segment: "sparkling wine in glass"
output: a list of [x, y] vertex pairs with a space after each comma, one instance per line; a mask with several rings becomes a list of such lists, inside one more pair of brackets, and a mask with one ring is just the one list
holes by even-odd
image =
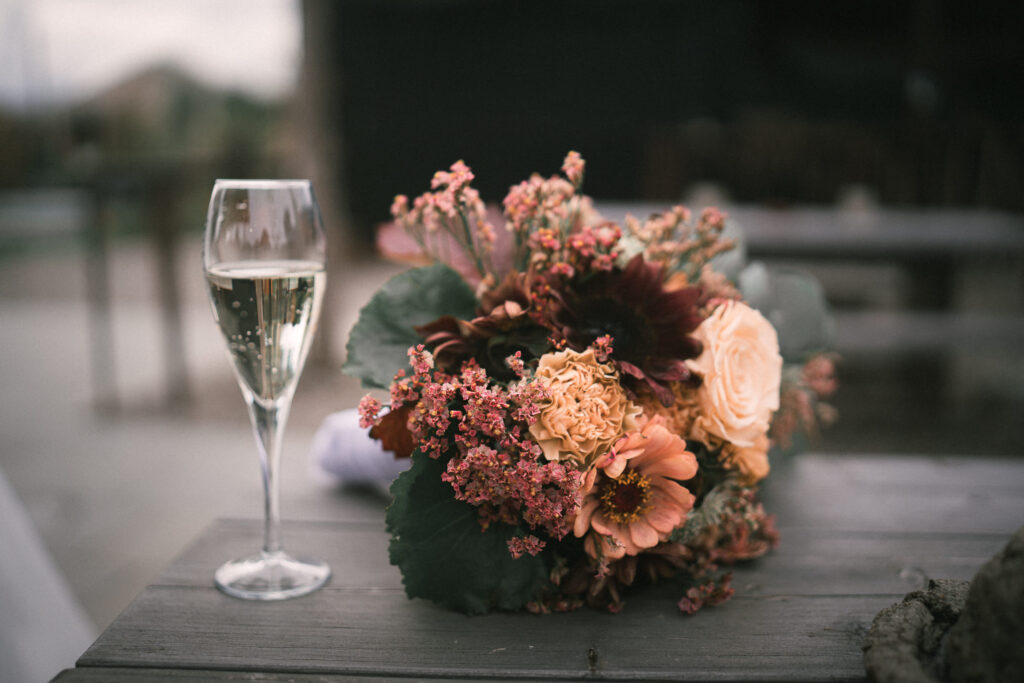
[[280, 536], [278, 477], [281, 441], [296, 385], [315, 333], [325, 286], [326, 239], [320, 214], [309, 180], [216, 180], [210, 202], [204, 239], [203, 262], [214, 316], [225, 339], [238, 382], [248, 407], [259, 453], [265, 498], [263, 551], [249, 557], [228, 561], [215, 572], [215, 583], [220, 590], [235, 597], [260, 600], [286, 599], [306, 594], [323, 585], [330, 578], [330, 568], [325, 562], [291, 557], [282, 548]]

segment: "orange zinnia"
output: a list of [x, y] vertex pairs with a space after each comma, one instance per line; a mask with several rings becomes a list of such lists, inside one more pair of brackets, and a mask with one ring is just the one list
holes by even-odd
[[684, 440], [667, 429], [660, 417], [649, 421], [640, 431], [627, 434], [615, 446], [586, 476], [582, 487], [583, 501], [575, 521], [574, 533], [578, 537], [594, 532], [585, 542], [586, 551], [593, 556], [617, 559], [627, 555], [635, 555], [668, 539], [671, 532], [682, 525], [694, 503], [694, 496], [678, 482], [690, 479], [697, 473], [696, 455], [688, 451]]

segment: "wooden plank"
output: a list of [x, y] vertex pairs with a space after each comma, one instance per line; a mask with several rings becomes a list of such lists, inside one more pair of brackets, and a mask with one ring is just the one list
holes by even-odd
[[887, 594], [898, 595], [924, 587], [932, 578], [971, 579], [982, 564], [1004, 546], [1009, 537], [1000, 535], [991, 536], [921, 535], [902, 534], [882, 535], [814, 531], [783, 528], [781, 545], [766, 557], [735, 567], [735, 586], [739, 595], [858, 595]]
[[816, 680], [831, 676], [855, 681], [862, 677], [860, 646], [866, 625], [878, 610], [894, 601], [891, 595], [741, 597], [692, 619], [683, 616], [674, 608], [675, 593], [663, 586], [631, 602], [620, 616], [586, 610], [542, 617], [525, 614], [464, 617], [420, 601], [407, 601], [401, 591], [328, 589], [317, 599], [302, 599], [276, 604], [243, 603], [208, 589], [148, 588], [79, 662], [79, 666], [203, 667], [234, 670], [375, 675], [574, 678], [661, 678], [761, 680], [765, 679]]
[[[1006, 542], [1002, 536], [902, 535], [782, 529], [786, 541], [771, 555], [735, 569], [736, 599], [687, 619], [674, 608], [682, 589], [669, 585], [641, 589], [630, 596], [623, 614], [613, 616], [586, 609], [570, 615], [494, 615], [470, 618], [405, 598], [396, 569], [385, 564], [387, 538], [382, 531], [342, 524], [293, 525], [310, 547], [320, 547], [336, 569], [332, 584], [315, 595], [283, 603], [249, 603], [228, 598], [209, 587], [212, 572], [240, 529], [258, 539], [258, 523], [225, 522], [214, 526], [183, 558], [188, 571], [164, 574], [169, 585], [149, 587], [82, 657], [79, 666], [216, 667], [234, 669], [388, 675], [439, 675], [573, 677], [582, 675], [612, 678], [633, 674], [659, 678], [722, 676], [742, 680], [773, 678], [814, 680], [827, 675], [856, 679], [860, 674], [860, 644], [873, 614], [922, 584], [925, 578], [969, 578], [983, 562]], [[598, 660], [584, 656], [593, 649]]]
[[[347, 676], [343, 674], [306, 674], [242, 671], [229, 671], [182, 669], [169, 669], [118, 667], [88, 667], [64, 670], [51, 683], [177, 683], [184, 681], [195, 683], [263, 682], [270, 683], [328, 683], [341, 680], [367, 680], [364, 676]], [[374, 683], [409, 682], [408, 677], [373, 676]], [[432, 681], [445, 679], [417, 677], [416, 680]]]
[[775, 465], [765, 504], [777, 514], [784, 543], [769, 556], [735, 569], [736, 598], [688, 619], [674, 607], [683, 589], [670, 584], [633, 591], [622, 614], [613, 616], [587, 609], [559, 615], [500, 614], [469, 618], [405, 596], [397, 569], [387, 564], [387, 540], [380, 511], [350, 522], [285, 523], [289, 549], [327, 558], [336, 572], [329, 586], [310, 596], [280, 603], [252, 603], [229, 598], [212, 589], [212, 572], [224, 560], [259, 547], [260, 523], [225, 519], [214, 524], [116, 620], [79, 661], [79, 667], [134, 667], [282, 673], [428, 677], [725, 680], [862, 680], [861, 645], [871, 618], [929, 578], [970, 578], [1024, 519], [1024, 496], [1020, 495], [1024, 463], [1010, 459], [953, 459], [873, 456], [841, 457], [806, 454]]
[[[311, 675], [241, 671], [225, 671], [170, 669], [90, 667], [70, 669], [62, 672], [50, 683], [172, 683], [186, 681], [193, 683], [226, 683], [236, 681], [252, 682], [259, 681], [268, 682], [321, 683], [337, 680], [336, 676]], [[394, 679], [378, 679], [384, 681]]]
[[[343, 578], [345, 586], [352, 588], [402, 588], [397, 572], [381, 572], [382, 567], [387, 567], [387, 551], [388, 537], [385, 532], [381, 509], [375, 522], [282, 522], [282, 531], [286, 549], [294, 555], [326, 559], [331, 564], [335, 584]], [[213, 571], [225, 561], [257, 552], [261, 546], [262, 523], [255, 520], [218, 520], [209, 527], [154, 581], [154, 585], [171, 586], [212, 586]]]
[[[773, 553], [753, 563], [743, 564], [737, 576], [757, 587], [758, 593], [841, 594], [899, 593], [917, 588], [923, 577], [969, 579], [980, 565], [1004, 545], [1008, 537], [1001, 534], [979, 534], [975, 535], [856, 532], [800, 527], [781, 527], [782, 543]], [[315, 551], [331, 563], [334, 573], [331, 585], [336, 588], [402, 590], [400, 572], [387, 563], [388, 537], [381, 528], [341, 523], [293, 523], [286, 526], [293, 549]], [[262, 526], [254, 520], [219, 520], [198, 539], [154, 582], [154, 586], [177, 587], [209, 587], [214, 571], [225, 559], [246, 553], [258, 546]]]
[[1024, 523], [1024, 462], [1017, 458], [923, 457], [915, 456], [869, 455], [856, 456], [804, 454], [794, 458], [772, 460], [773, 470], [762, 490], [765, 506], [785, 526], [858, 531], [906, 533], [994, 534], [1009, 535]]

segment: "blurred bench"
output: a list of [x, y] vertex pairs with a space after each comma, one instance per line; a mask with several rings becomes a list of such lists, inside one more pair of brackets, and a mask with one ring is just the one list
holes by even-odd
[[[774, 208], [728, 207], [727, 214], [742, 227], [750, 259], [821, 261], [892, 262], [906, 268], [916, 277], [924, 277], [912, 303], [942, 308], [949, 304], [956, 270], [971, 263], [991, 259], [1024, 261], [1024, 217], [1003, 212], [959, 209], [918, 209], [910, 210], [878, 208], [857, 211], [814, 207]], [[596, 206], [607, 218], [620, 219], [628, 212], [639, 218], [669, 208], [665, 203], [601, 203]]]
[[112, 243], [116, 233], [115, 214], [127, 207], [137, 210], [139, 218], [130, 226], [146, 237], [152, 246], [152, 273], [158, 297], [164, 367], [163, 399], [169, 405], [180, 404], [188, 398], [189, 392], [178, 280], [177, 248], [180, 238], [177, 214], [189, 168], [172, 164], [157, 166], [152, 164], [146, 168], [132, 166], [98, 169], [93, 177], [74, 184], [28, 188], [0, 194], [0, 253], [19, 254], [42, 248], [66, 248], [72, 244], [84, 247], [93, 402], [100, 409], [118, 408], [116, 360], [112, 328]]
[[[907, 293], [892, 311], [858, 312], [845, 320], [842, 344], [849, 350], [885, 351], [935, 349], [941, 346], [963, 345], [965, 339], [1022, 345], [1021, 320], [1024, 312], [1018, 304], [1001, 311], [990, 305], [981, 316], [972, 317], [974, 310], [960, 310], [958, 303], [972, 271], [991, 272], [993, 266], [1004, 266], [1008, 275], [1005, 285], [1010, 299], [1019, 298], [1024, 276], [1024, 216], [985, 210], [939, 209], [908, 210], [880, 208], [858, 211], [811, 207], [776, 209], [743, 206], [727, 208], [728, 216], [740, 226], [748, 259], [809, 266], [848, 263], [872, 266], [891, 263], [906, 274]], [[600, 203], [596, 206], [608, 219], [621, 220], [627, 212], [640, 219], [669, 207], [662, 203]], [[870, 329], [872, 334], [857, 334]]]

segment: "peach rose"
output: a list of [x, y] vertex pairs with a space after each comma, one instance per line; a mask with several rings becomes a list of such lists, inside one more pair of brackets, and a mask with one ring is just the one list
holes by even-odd
[[686, 361], [690, 370], [702, 376], [703, 381], [697, 393], [700, 414], [693, 426], [694, 435], [704, 435], [742, 447], [753, 447], [758, 438], [767, 432], [773, 411], [778, 410], [782, 365], [777, 336], [773, 327], [760, 313], [740, 301], [728, 301], [715, 309], [693, 334], [705, 347], [698, 359]]
[[598, 362], [592, 348], [580, 353], [567, 349], [560, 352], [546, 354], [541, 357], [534, 377], [548, 390], [549, 399], [542, 407], [537, 420], [530, 427], [530, 432], [543, 450], [545, 458], [552, 461], [572, 461], [581, 469], [587, 469], [599, 457], [604, 454], [623, 433], [637, 429], [636, 417], [642, 412], [626, 396], [619, 382], [618, 374], [613, 365]]

